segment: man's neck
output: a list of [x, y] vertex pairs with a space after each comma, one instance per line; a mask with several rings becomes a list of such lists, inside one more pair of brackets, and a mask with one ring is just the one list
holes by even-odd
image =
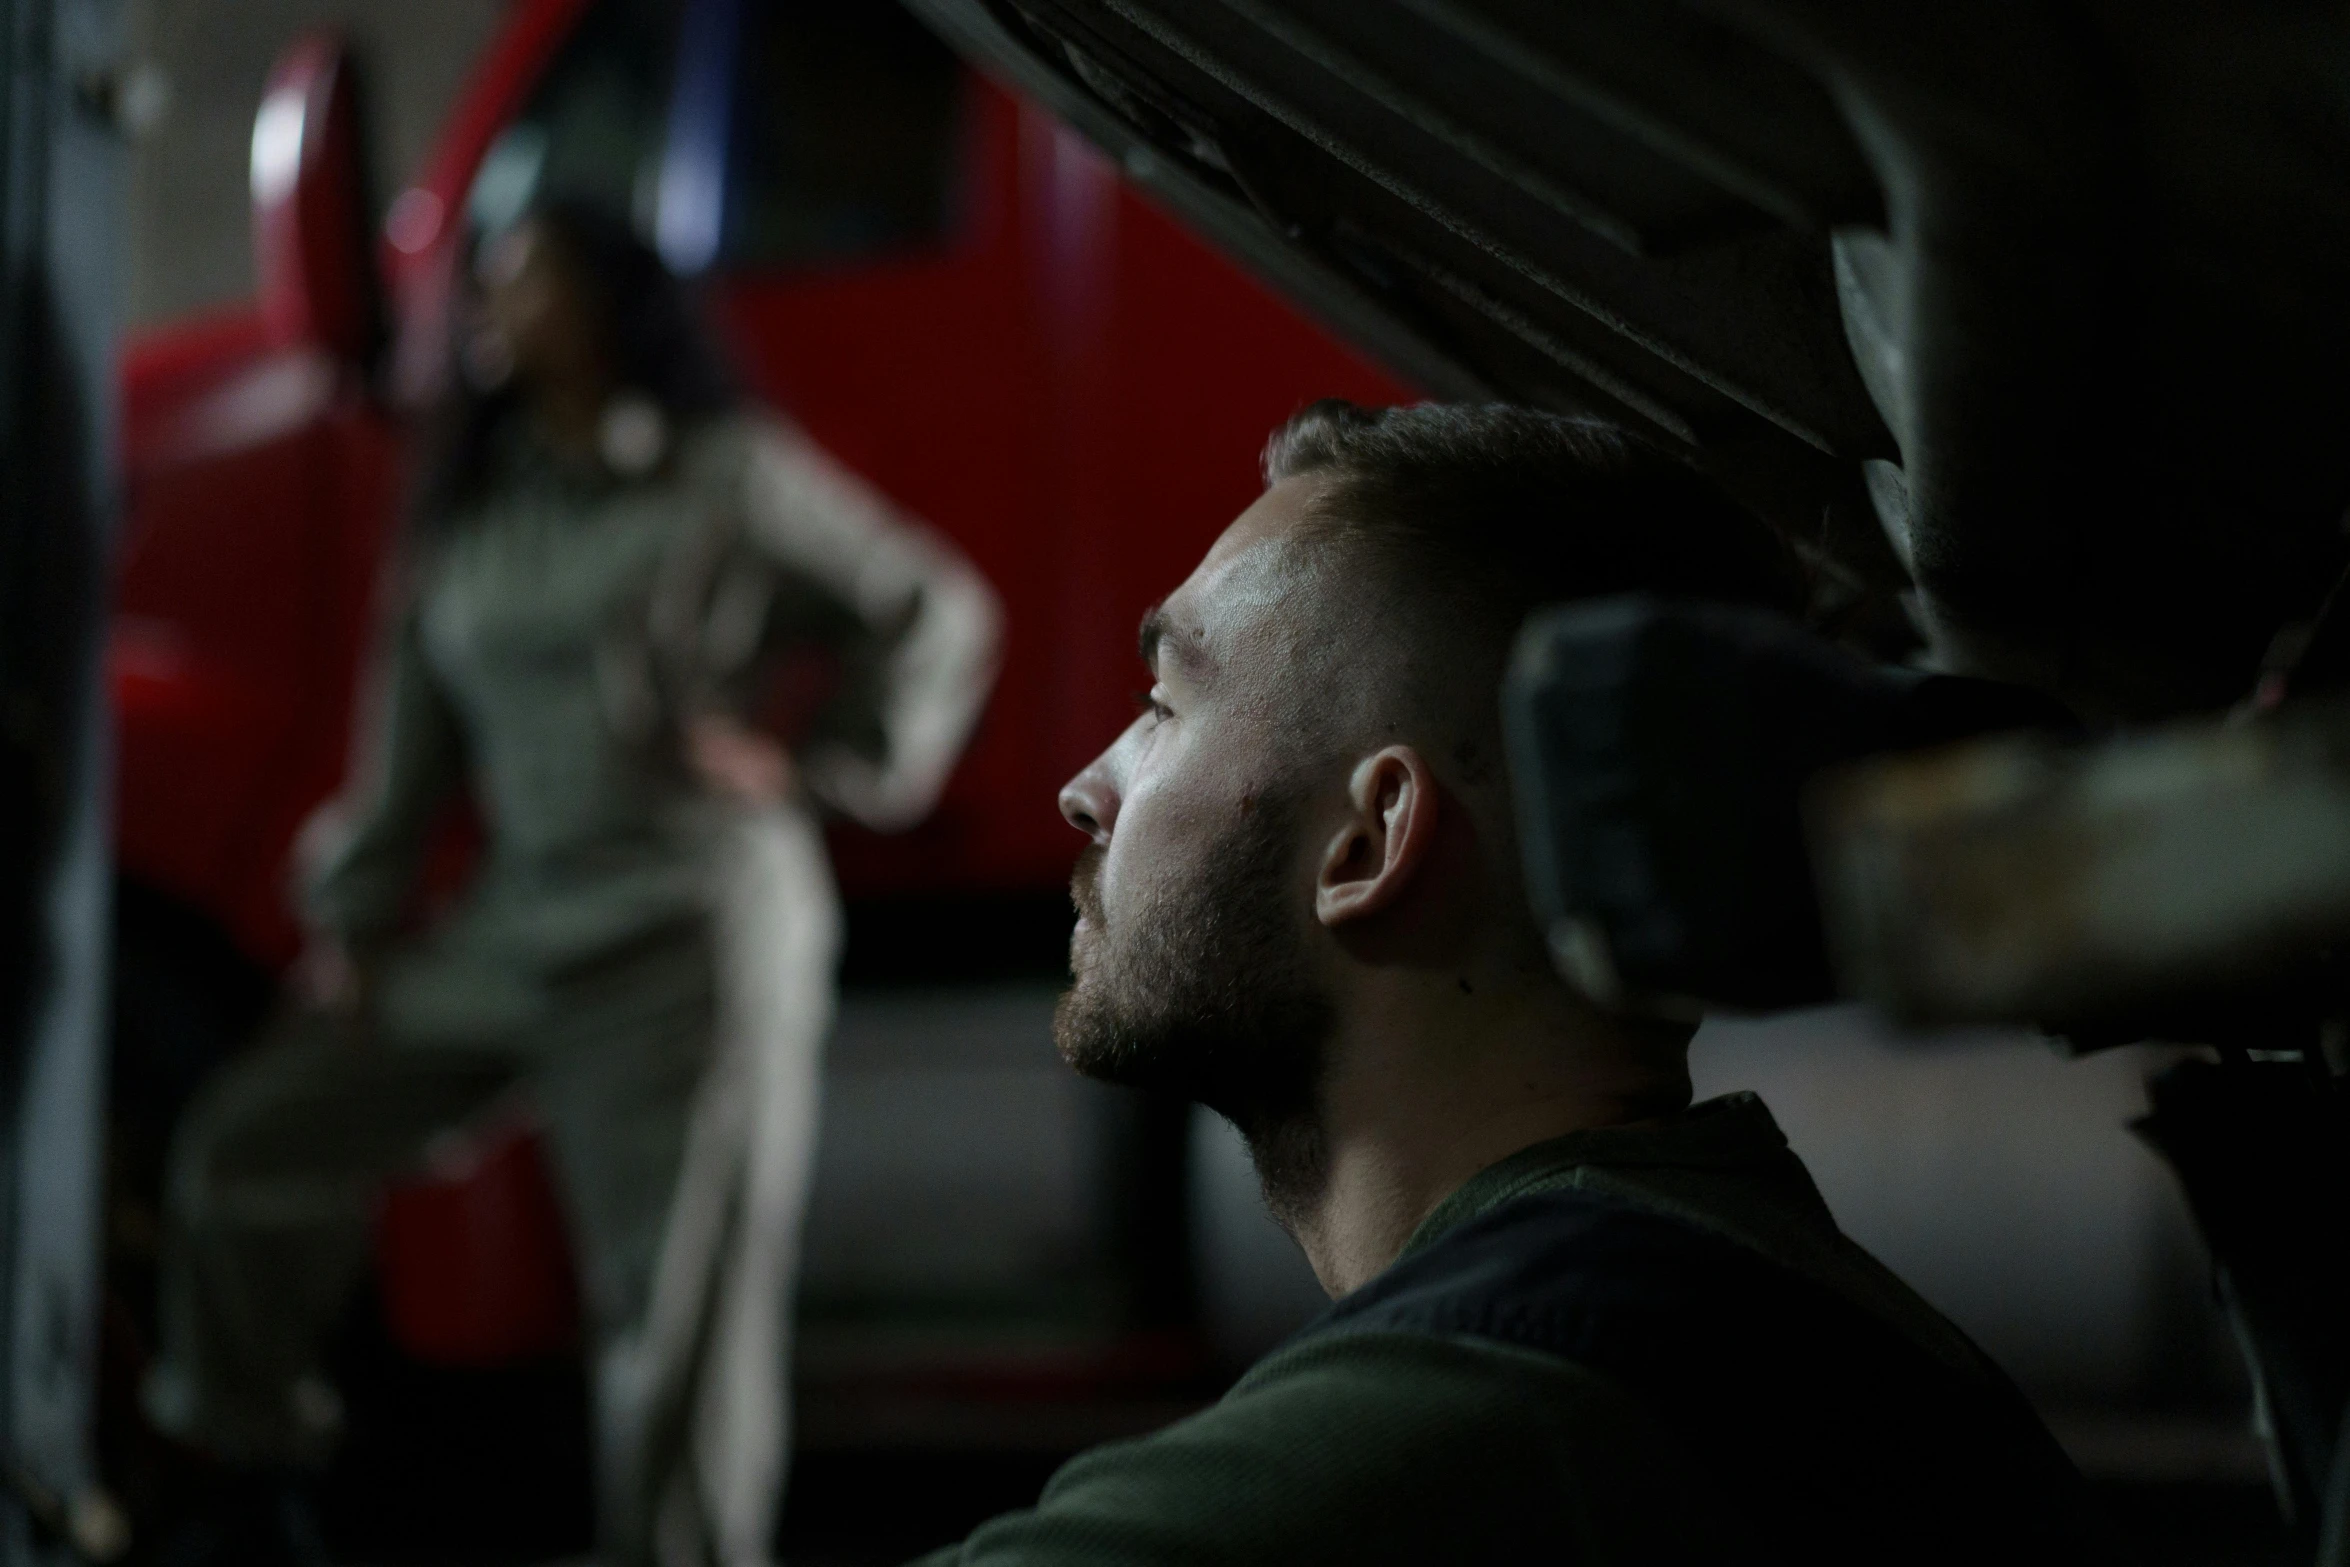
[[1392, 1263], [1419, 1225], [1440, 1203], [1481, 1171], [1527, 1147], [1568, 1133], [1644, 1120], [1686, 1103], [1686, 1085], [1660, 1084], [1655, 1051], [1619, 1046], [1607, 1023], [1545, 985], [1496, 987], [1493, 994], [1462, 994], [1453, 978], [1373, 975], [1342, 1008], [1330, 1045], [1320, 1099], [1320, 1180], [1308, 1200], [1293, 1206], [1287, 1216], [1321, 1283], [1335, 1297], [1352, 1291]]

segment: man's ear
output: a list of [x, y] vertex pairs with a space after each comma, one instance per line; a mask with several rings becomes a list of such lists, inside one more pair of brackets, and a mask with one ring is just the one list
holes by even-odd
[[1434, 776], [1416, 748], [1396, 744], [1358, 762], [1349, 780], [1349, 809], [1337, 833], [1329, 841], [1317, 873], [1315, 916], [1325, 927], [1334, 927], [1387, 910], [1403, 896], [1427, 858], [1436, 836], [1440, 806]]

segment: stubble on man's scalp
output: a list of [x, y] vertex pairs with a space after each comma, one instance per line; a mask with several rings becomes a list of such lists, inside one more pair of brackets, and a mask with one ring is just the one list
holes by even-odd
[[1317, 1097], [1334, 1009], [1309, 972], [1303, 934], [1286, 876], [1300, 824], [1295, 801], [1262, 799], [1214, 845], [1198, 872], [1179, 885], [1163, 885], [1147, 905], [1114, 926], [1106, 921], [1098, 885], [1104, 851], [1092, 845], [1081, 857], [1072, 880], [1072, 898], [1092, 929], [1092, 942], [1054, 1017], [1055, 1041], [1068, 1065], [1097, 1080], [1173, 1094], [1202, 1103], [1234, 1123], [1250, 1146], [1268, 1206], [1285, 1225], [1311, 1206], [1326, 1174]]

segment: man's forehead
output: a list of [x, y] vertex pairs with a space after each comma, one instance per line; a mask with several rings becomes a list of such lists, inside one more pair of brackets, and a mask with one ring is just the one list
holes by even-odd
[[1294, 530], [1320, 486], [1306, 480], [1289, 480], [1270, 489], [1219, 536], [1190, 576], [1144, 619], [1145, 657], [1158, 645], [1195, 652], [1213, 661], [1293, 602], [1309, 576], [1294, 543]]
[[1333, 482], [1327, 474], [1313, 473], [1285, 479], [1269, 487], [1241, 512], [1209, 548], [1194, 576], [1201, 576], [1229, 566], [1266, 545], [1280, 546], [1294, 539], [1301, 525], [1308, 519]]

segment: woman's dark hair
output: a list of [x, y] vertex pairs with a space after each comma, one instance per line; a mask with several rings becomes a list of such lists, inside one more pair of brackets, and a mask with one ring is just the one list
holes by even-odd
[[[515, 222], [532, 224], [548, 237], [601, 323], [618, 386], [655, 402], [677, 433], [733, 408], [740, 399], [735, 380], [713, 345], [689, 292], [628, 223], [599, 206], [563, 196], [538, 201]], [[462, 360], [446, 400], [434, 417], [415, 505], [416, 518], [429, 528], [483, 493], [501, 429], [520, 407], [521, 394], [512, 381], [484, 390], [462, 372]], [[472, 255], [496, 235], [477, 237]], [[459, 311], [455, 331], [468, 329]]]

